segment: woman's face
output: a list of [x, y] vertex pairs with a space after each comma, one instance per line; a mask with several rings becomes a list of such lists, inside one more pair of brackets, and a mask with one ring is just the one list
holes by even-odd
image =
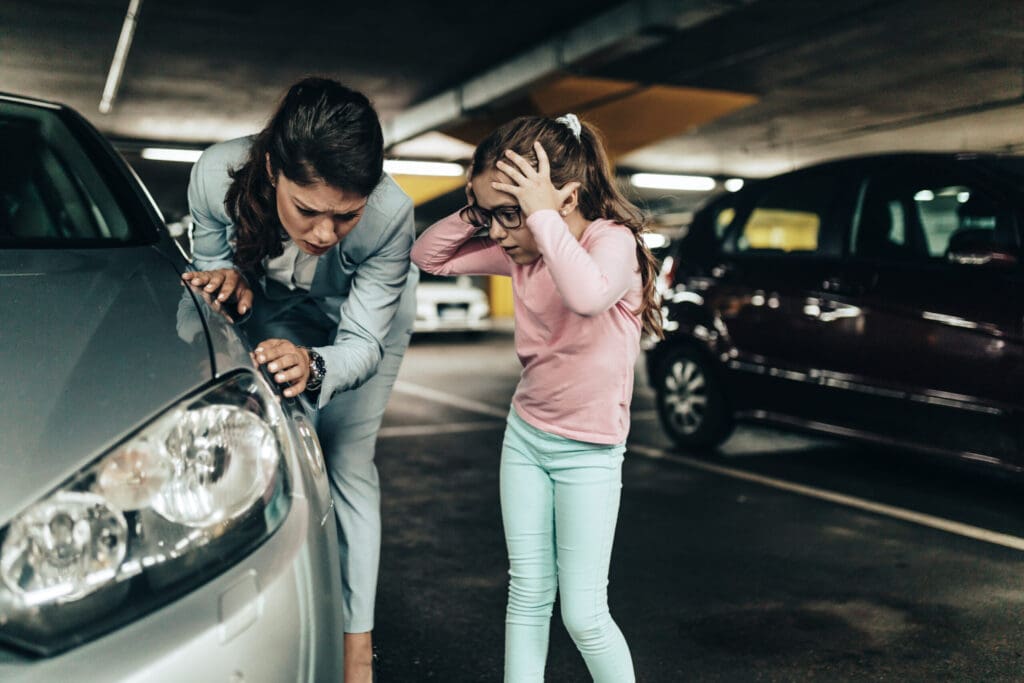
[[333, 186], [321, 181], [303, 186], [290, 180], [279, 172], [276, 176], [276, 203], [280, 222], [293, 242], [305, 253], [318, 256], [324, 253], [344, 239], [360, 220], [368, 198]]
[[[489, 229], [489, 236], [503, 248], [514, 263], [521, 265], [527, 265], [538, 260], [541, 255], [532, 233], [525, 223], [526, 217], [521, 215], [521, 225], [516, 228], [505, 228], [497, 219], [492, 219]], [[518, 202], [514, 196], [494, 189], [491, 185], [492, 181], [507, 184], [512, 182], [507, 175], [496, 169], [488, 169], [473, 177], [471, 184], [474, 201], [479, 207], [493, 213], [497, 209], [504, 207], [518, 207]]]

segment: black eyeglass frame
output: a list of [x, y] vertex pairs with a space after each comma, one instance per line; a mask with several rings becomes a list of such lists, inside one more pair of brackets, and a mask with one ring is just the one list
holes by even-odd
[[[487, 210], [474, 204], [469, 204], [460, 210], [459, 215], [461, 220], [480, 229], [489, 229], [492, 221], [496, 220], [504, 229], [516, 229], [522, 227], [523, 221], [521, 208], [517, 206], [504, 206], [498, 207], [494, 210]], [[514, 218], [503, 217], [502, 210], [512, 214]]]

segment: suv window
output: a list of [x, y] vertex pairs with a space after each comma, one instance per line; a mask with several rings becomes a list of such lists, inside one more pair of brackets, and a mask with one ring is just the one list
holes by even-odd
[[830, 174], [810, 173], [800, 173], [771, 182], [757, 198], [741, 226], [735, 227], [727, 237], [725, 244], [727, 250], [736, 252], [795, 253], [814, 253], [820, 250], [822, 233], [835, 198], [838, 185], [835, 177]]
[[888, 173], [868, 181], [859, 204], [851, 234], [850, 252], [856, 256], [891, 261], [925, 261], [949, 258], [949, 253], [968, 249], [1016, 250], [1011, 207], [974, 181], [963, 177], [953, 169], [946, 172], [927, 169], [916, 172], [909, 168], [897, 173]]
[[724, 237], [728, 229], [735, 218], [736, 212], [734, 202], [722, 202], [711, 211], [711, 219], [714, 231], [716, 242], [720, 242]]

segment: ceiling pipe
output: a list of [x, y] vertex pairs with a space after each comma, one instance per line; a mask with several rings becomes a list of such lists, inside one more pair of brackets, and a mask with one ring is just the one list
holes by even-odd
[[660, 42], [666, 31], [682, 31], [749, 4], [756, 0], [633, 0], [603, 13], [557, 36], [466, 82], [407, 109], [384, 124], [385, 145], [390, 146], [424, 133], [462, 120], [473, 112], [494, 102], [519, 93], [540, 80], [560, 70], [600, 57], [602, 53], [621, 55], [623, 51], [644, 49]]
[[137, 19], [142, 0], [131, 0], [123, 23], [111, 65], [109, 70], [99, 106], [100, 113], [106, 114], [110, 112], [118, 91], [137, 23]]

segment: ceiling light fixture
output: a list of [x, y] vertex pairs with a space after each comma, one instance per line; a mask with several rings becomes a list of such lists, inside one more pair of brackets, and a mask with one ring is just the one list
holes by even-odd
[[669, 242], [668, 237], [659, 233], [647, 232], [642, 235], [644, 243], [649, 249], [656, 249], [665, 247]]
[[106, 114], [110, 112], [118, 91], [132, 41], [137, 22], [138, 13], [141, 6], [142, 0], [131, 0], [125, 17], [116, 47], [113, 59], [109, 70], [99, 106], [100, 113]]
[[388, 159], [384, 161], [384, 169], [388, 174], [403, 175], [415, 175], [449, 177], [455, 177], [463, 175], [465, 171], [462, 165], [450, 162], [442, 162]]
[[631, 176], [630, 181], [635, 187], [647, 189], [657, 189], [691, 191], [709, 191], [714, 189], [715, 181], [712, 177], [702, 176], [644, 173], [636, 173]]
[[193, 149], [171, 148], [143, 148], [140, 154], [143, 159], [159, 161], [165, 161], [189, 163], [193, 163], [197, 161], [204, 150]]

